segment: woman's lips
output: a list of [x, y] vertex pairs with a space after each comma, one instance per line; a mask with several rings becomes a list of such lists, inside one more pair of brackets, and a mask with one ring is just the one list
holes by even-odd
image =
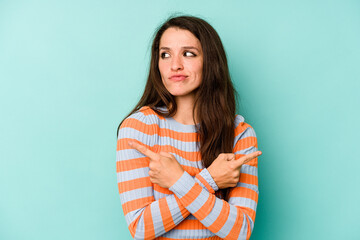
[[170, 77], [170, 80], [175, 81], [182, 81], [186, 79], [188, 77], [185, 75], [174, 75]]

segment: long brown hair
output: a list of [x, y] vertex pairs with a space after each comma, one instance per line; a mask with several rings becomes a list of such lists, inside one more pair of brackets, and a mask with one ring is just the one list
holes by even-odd
[[[199, 147], [201, 155], [202, 161], [204, 167], [209, 167], [220, 153], [232, 153], [234, 141], [234, 122], [236, 110], [236, 92], [231, 81], [225, 52], [220, 38], [217, 33], [211, 25], [202, 19], [192, 16], [179, 16], [170, 18], [157, 29], [152, 45], [151, 52], [150, 68], [144, 92], [141, 98], [135, 107], [129, 114], [129, 116], [144, 106], [148, 106], [153, 109], [156, 113], [164, 117], [171, 117], [175, 115], [177, 108], [175, 99], [167, 90], [162, 82], [158, 66], [159, 58], [159, 45], [162, 34], [170, 27], [178, 28], [190, 31], [200, 41], [203, 51], [203, 64], [202, 81], [197, 91], [193, 113], [195, 123], [195, 114], [200, 125], [197, 129], [200, 145]], [[226, 199], [230, 189], [221, 189], [222, 196]], [[156, 108], [162, 106], [166, 106], [168, 112], [162, 112]]]

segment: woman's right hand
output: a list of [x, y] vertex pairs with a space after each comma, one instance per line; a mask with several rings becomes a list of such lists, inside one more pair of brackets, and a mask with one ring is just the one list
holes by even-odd
[[235, 160], [235, 154], [231, 153], [223, 153], [219, 154], [217, 158], [213, 162], [207, 169], [217, 185], [221, 189], [232, 187], [235, 187], [239, 181], [240, 173], [240, 169], [242, 165], [261, 155], [262, 153], [261, 151], [258, 151], [245, 155]]

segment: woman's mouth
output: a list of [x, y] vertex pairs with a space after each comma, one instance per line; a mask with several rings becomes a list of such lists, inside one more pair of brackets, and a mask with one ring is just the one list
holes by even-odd
[[181, 81], [185, 80], [188, 76], [184, 75], [172, 75], [169, 79], [173, 81]]

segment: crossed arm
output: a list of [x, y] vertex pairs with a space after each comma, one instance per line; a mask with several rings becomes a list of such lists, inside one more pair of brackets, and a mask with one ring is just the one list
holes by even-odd
[[[255, 151], [257, 146], [256, 137], [250, 135], [246, 141], [239, 140], [234, 149], [237, 159], [234, 158], [234, 154], [221, 154], [208, 169], [203, 170], [193, 178], [186, 172], [171, 154], [163, 152], [157, 153], [151, 151], [149, 147], [134, 141], [128, 145], [128, 139], [118, 139], [118, 174], [119, 190], [125, 216], [132, 236], [136, 239], [152, 239], [162, 235], [172, 229], [187, 217], [190, 213], [212, 232], [220, 237], [228, 239], [249, 239], [254, 222], [257, 199], [257, 156], [261, 153]], [[218, 198], [214, 194], [215, 190], [212, 186], [227, 187], [233, 185], [228, 202]], [[174, 193], [155, 201], [152, 190], [153, 183], [168, 189]], [[252, 149], [253, 153], [244, 155], [246, 149]], [[239, 178], [240, 168], [242, 173]], [[234, 175], [231, 179], [230, 172]], [[163, 223], [159, 228], [159, 222]], [[233, 174], [238, 172], [237, 176]]]
[[[118, 186], [124, 214], [131, 234], [136, 239], [153, 239], [164, 234], [172, 229], [185, 219], [190, 213], [182, 204], [177, 196], [169, 191], [169, 194], [165, 197], [155, 201], [153, 194], [153, 184], [150, 179], [149, 172], [149, 159], [137, 151], [128, 147], [126, 142], [119, 140], [118, 147], [117, 158]], [[218, 188], [207, 170], [208, 169], [204, 169], [193, 178], [198, 184], [211, 193], [215, 193]], [[130, 154], [133, 158], [127, 159]]]

